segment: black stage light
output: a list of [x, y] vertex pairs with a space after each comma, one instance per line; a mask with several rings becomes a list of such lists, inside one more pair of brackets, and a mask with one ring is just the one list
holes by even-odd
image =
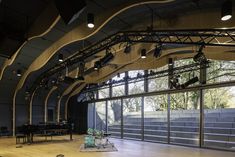
[[98, 70], [101, 66], [100, 61], [96, 61], [94, 65], [94, 70]]
[[173, 59], [171, 58], [168, 59], [168, 64], [171, 65], [173, 65]]
[[17, 72], [17, 76], [20, 77], [22, 76], [22, 73], [20, 69], [18, 69]]
[[146, 58], [146, 49], [142, 49], [141, 52], [141, 58], [144, 59]]
[[85, 63], [84, 62], [80, 62], [79, 64], [79, 68], [77, 80], [84, 80], [83, 74], [84, 76]]
[[194, 61], [200, 63], [206, 63], [208, 61], [205, 55], [202, 51], [205, 46], [203, 45], [201, 45], [198, 51], [198, 52], [193, 58]]
[[127, 44], [124, 50], [124, 54], [125, 52], [127, 54], [131, 52], [131, 45], [129, 44]]
[[203, 52], [198, 52], [193, 58], [194, 61], [200, 63], [206, 63], [207, 61], [207, 59]]
[[63, 62], [63, 54], [60, 53], [58, 56], [58, 60], [59, 62]]
[[114, 58], [114, 55], [113, 54], [109, 52], [110, 53], [107, 53], [104, 57], [100, 59], [101, 66], [103, 66], [107, 64], [109, 62]]
[[117, 73], [117, 77], [120, 78], [120, 73]]
[[87, 26], [90, 28], [94, 28], [95, 24], [94, 26], [94, 14], [90, 13], [88, 13], [87, 16]]
[[82, 76], [79, 76], [75, 79], [78, 80], [84, 81], [86, 79]]
[[199, 78], [197, 77], [195, 77], [193, 78], [181, 85], [181, 88], [185, 88], [188, 87], [188, 86], [193, 84], [199, 81]]
[[156, 57], [157, 58], [161, 56], [162, 46], [160, 45], [161, 46], [156, 46], [155, 50], [154, 51], [154, 57]]
[[221, 12], [221, 19], [222, 21], [226, 21], [232, 18], [232, 1], [230, 0], [225, 1], [222, 5]]

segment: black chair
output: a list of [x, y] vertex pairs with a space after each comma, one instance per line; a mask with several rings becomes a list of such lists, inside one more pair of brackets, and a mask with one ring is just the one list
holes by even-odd
[[[17, 127], [16, 140], [16, 144], [20, 144], [21, 142], [23, 144], [27, 142], [27, 137], [25, 133], [24, 127]], [[21, 141], [22, 139], [22, 142]]]
[[0, 128], [0, 136], [10, 136], [10, 133], [7, 127], [4, 126]]

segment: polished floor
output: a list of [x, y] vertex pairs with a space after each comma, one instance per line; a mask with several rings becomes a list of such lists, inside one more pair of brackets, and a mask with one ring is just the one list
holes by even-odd
[[83, 136], [75, 136], [73, 141], [69, 141], [69, 136], [64, 136], [62, 137], [58, 137], [52, 142], [32, 144], [33, 145], [15, 145], [15, 138], [0, 138], [0, 157], [55, 157], [59, 154], [63, 154], [66, 157], [235, 157], [235, 152], [230, 152], [205, 149], [194, 148], [170, 145], [136, 141], [128, 140], [110, 139], [114, 143], [118, 150], [117, 152], [80, 152], [79, 149], [80, 146], [83, 142]]

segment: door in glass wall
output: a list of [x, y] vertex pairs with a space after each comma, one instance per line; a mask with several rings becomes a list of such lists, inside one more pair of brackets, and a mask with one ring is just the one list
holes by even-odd
[[170, 142], [176, 144], [186, 145], [199, 146], [199, 133], [200, 109], [200, 101], [199, 92], [194, 91], [196, 92], [188, 92], [172, 94], [170, 96], [170, 104], [171, 108], [170, 113]]
[[209, 89], [204, 90], [204, 142], [204, 146], [209, 147], [221, 148], [230, 149], [234, 150], [235, 146], [235, 86], [231, 86], [233, 87], [228, 87]]
[[142, 135], [141, 118], [141, 99], [140, 97], [136, 97], [136, 98], [123, 99], [123, 134], [123, 138], [134, 139], [142, 139]]
[[108, 114], [107, 118], [108, 126], [108, 132], [112, 134], [111, 135], [112, 137], [116, 137], [120, 138], [121, 136], [121, 111], [122, 113], [121, 108], [121, 100], [111, 100], [113, 101], [108, 101]]
[[105, 101], [101, 102], [96, 102], [95, 108], [96, 106], [96, 111], [95, 115], [96, 123], [95, 122], [96, 126], [96, 129], [102, 131], [100, 130], [106, 131], [106, 102]]
[[151, 96], [145, 97], [144, 102], [144, 140], [147, 141], [161, 142], [166, 143], [168, 138], [167, 139], [168, 135], [167, 114], [167, 95], [158, 95], [154, 96]]

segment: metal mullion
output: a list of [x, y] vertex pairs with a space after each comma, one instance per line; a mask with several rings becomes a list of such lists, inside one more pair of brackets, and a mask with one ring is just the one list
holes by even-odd
[[142, 133], [141, 138], [143, 139], [141, 139], [143, 142], [144, 138], [144, 96], [142, 96], [141, 99], [141, 135]]
[[123, 139], [123, 99], [121, 97], [121, 139]]
[[107, 134], [108, 130], [108, 100], [106, 100], [105, 103], [105, 113], [106, 111], [105, 119], [105, 124], [106, 122], [105, 130]]

